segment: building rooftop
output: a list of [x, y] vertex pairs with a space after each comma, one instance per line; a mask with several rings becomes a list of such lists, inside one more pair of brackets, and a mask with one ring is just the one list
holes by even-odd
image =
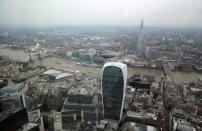
[[143, 112], [139, 112], [127, 111], [127, 116], [141, 119], [148, 119], [157, 120], [157, 115], [155, 113]]
[[48, 75], [51, 74], [59, 74], [63, 72], [58, 70], [52, 69], [49, 70], [43, 73]]
[[54, 121], [56, 122], [60, 122], [61, 120], [61, 113], [59, 112], [55, 112], [54, 115]]
[[25, 84], [23, 83], [17, 83], [19, 84], [15, 84], [8, 86], [6, 86], [0, 89], [0, 94], [9, 93], [13, 93], [20, 92], [25, 86]]
[[86, 95], [93, 95], [94, 93], [94, 89], [91, 88], [87, 86], [83, 85], [79, 87], [74, 88], [76, 87], [71, 87], [73, 88], [69, 89], [68, 94], [74, 94], [77, 95], [75, 94]]
[[24, 125], [23, 125], [22, 129], [23, 127], [22, 131], [27, 131], [31, 130], [39, 125], [32, 123], [27, 123]]
[[28, 112], [28, 116], [29, 122], [35, 123], [35, 121], [36, 123], [39, 118], [40, 120], [40, 110], [33, 110], [35, 111]]
[[197, 130], [193, 127], [189, 125], [184, 124], [177, 122], [175, 122], [174, 125], [174, 130], [179, 131], [195, 131]]
[[62, 73], [58, 75], [57, 74], [56, 79], [61, 79], [61, 78], [73, 76], [73, 74], [69, 73]]
[[126, 67], [126, 65], [120, 62], [107, 62], [109, 63], [105, 63], [104, 66], [104, 67], [111, 66], [116, 66], [120, 68], [122, 68]]
[[124, 130], [131, 131], [157, 131], [157, 129], [155, 127], [151, 126], [138, 123], [132, 122], [126, 122], [128, 123], [124, 123]]
[[45, 72], [44, 71], [44, 75], [46, 75], [54, 77], [55, 80], [61, 79], [67, 77], [73, 76], [73, 74], [68, 72], [63, 71], [59, 70], [51, 69], [49, 70]]

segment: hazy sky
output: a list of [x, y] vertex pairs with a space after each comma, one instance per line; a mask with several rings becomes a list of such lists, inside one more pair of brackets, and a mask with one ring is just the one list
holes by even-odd
[[0, 25], [29, 25], [38, 26], [61, 25], [98, 25], [133, 25], [135, 26], [140, 24], [140, 20], [143, 16], [145, 25], [150, 26], [192, 27], [202, 27], [202, 0], [0, 0]]

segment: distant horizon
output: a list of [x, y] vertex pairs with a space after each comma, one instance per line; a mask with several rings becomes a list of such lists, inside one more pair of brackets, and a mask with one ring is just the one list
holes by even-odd
[[[127, 28], [131, 27], [134, 28], [138, 28], [141, 26], [139, 25], [118, 25], [102, 24], [68, 24], [66, 25], [48, 25], [44, 26], [28, 25], [0, 25], [0, 30], [3, 29], [11, 28], [22, 29], [30, 28], [31, 29], [35, 29], [52, 28], [66, 28], [70, 27], [74, 28], [85, 27], [109, 27], [116, 28], [114, 27], [123, 28]], [[189, 27], [183, 26], [185, 27], [181, 26], [180, 27], [176, 26], [156, 26], [148, 25], [144, 25], [144, 29], [151, 29], [149, 28], [158, 29], [191, 29], [202, 30], [202, 27]]]
[[154, 27], [182, 28], [202, 28], [202, 1], [196, 0], [131, 0], [58, 0], [0, 0], [0, 26], [23, 26], [42, 27], [51, 26], [84, 25], [97, 25], [132, 26], [139, 26], [142, 18], [144, 19], [145, 26]]

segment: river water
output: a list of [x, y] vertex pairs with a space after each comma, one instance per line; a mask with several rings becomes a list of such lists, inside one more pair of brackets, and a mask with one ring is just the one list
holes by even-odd
[[[101, 75], [101, 68], [93, 67], [89, 67], [80, 65], [78, 61], [76, 61], [65, 59], [53, 57], [49, 57], [42, 60], [37, 60], [32, 64], [35, 66], [40, 65], [45, 66], [48, 68], [54, 68], [67, 70], [72, 71], [79, 71], [82, 73], [89, 74], [87, 75], [98, 77]], [[201, 77], [202, 77], [202, 73], [191, 72], [177, 71], [172, 71], [172, 76], [174, 80], [176, 83], [187, 82], [191, 81], [196, 80]], [[128, 77], [130, 77], [134, 74], [140, 73], [141, 74], [153, 75], [157, 81], [160, 81], [160, 79], [162, 75], [162, 71], [158, 69], [140, 68], [129, 68], [128, 71]], [[1, 49], [0, 50], [0, 55], [8, 56], [10, 58], [14, 60], [23, 60], [27, 59], [29, 55], [25, 52], [21, 50], [20, 50]]]

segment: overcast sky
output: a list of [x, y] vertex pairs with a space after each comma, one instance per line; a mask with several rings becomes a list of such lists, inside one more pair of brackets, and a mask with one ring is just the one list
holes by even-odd
[[147, 26], [155, 26], [178, 27], [202, 27], [202, 0], [0, 0], [0, 25], [23, 25], [30, 26], [28, 25], [37, 26], [62, 25], [132, 25], [136, 26], [140, 24], [140, 20], [143, 16], [146, 27]]

